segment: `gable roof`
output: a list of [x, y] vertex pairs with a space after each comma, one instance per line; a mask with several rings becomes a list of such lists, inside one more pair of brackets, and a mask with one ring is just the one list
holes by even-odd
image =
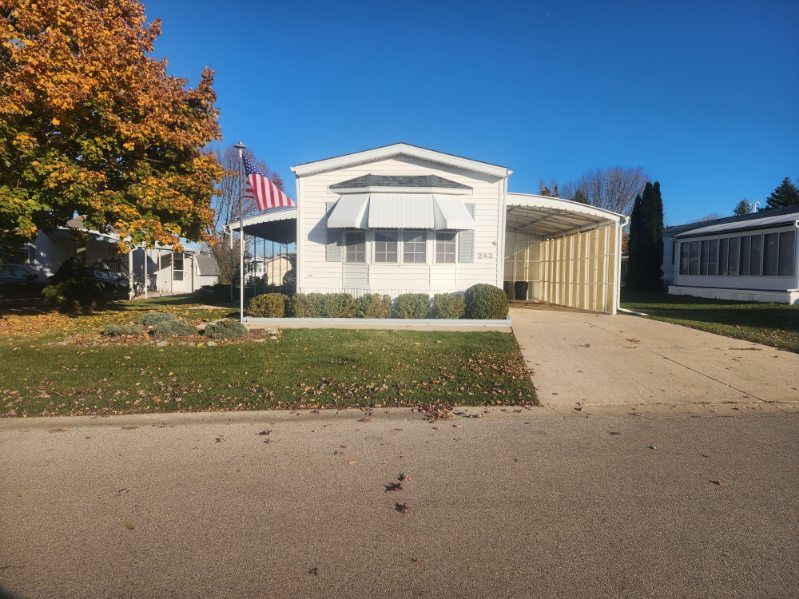
[[503, 178], [509, 176], [512, 172], [506, 167], [442, 152], [402, 142], [388, 145], [293, 166], [291, 170], [299, 177], [371, 162], [396, 156], [403, 155]]
[[[737, 215], [711, 220], [701, 221], [674, 226], [664, 228], [664, 234], [669, 235], [675, 235], [689, 231], [707, 228], [711, 226], [732, 224], [735, 223], [742, 223], [767, 217], [772, 217], [795, 214], [799, 215], [799, 206], [790, 206], [782, 208], [766, 209], [755, 212], [742, 215]], [[738, 229], [742, 227], [734, 227]]]
[[359, 177], [331, 185], [329, 189], [338, 189], [372, 187], [397, 187], [444, 188], [469, 190], [472, 187], [435, 175], [407, 176], [386, 176], [380, 175], [368, 174]]
[[795, 206], [794, 210], [786, 212], [782, 210], [766, 210], [756, 213], [757, 218], [743, 219], [735, 221], [711, 224], [682, 232], [675, 237], [679, 238], [690, 237], [703, 235], [724, 233], [738, 231], [749, 231], [791, 225], [796, 226], [799, 221], [799, 206]]

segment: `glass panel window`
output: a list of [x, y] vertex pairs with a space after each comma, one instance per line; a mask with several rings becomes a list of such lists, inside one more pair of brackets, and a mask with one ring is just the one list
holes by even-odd
[[345, 234], [345, 244], [346, 248], [345, 257], [345, 261], [349, 263], [366, 263], [365, 236], [365, 232], [361, 231], [347, 231]]
[[776, 276], [778, 272], [778, 253], [779, 233], [770, 233], [764, 235], [764, 243], [763, 262], [764, 266], [763, 273], [766, 276]]
[[398, 260], [398, 231], [375, 231], [375, 263], [396, 263]]
[[691, 275], [699, 275], [700, 251], [700, 241], [691, 241], [690, 244], [689, 273]]
[[795, 231], [780, 232], [779, 245], [778, 276], [793, 276], [795, 271], [794, 267], [795, 257], [796, 235]]
[[710, 275], [718, 275], [718, 257], [719, 239], [714, 239], [709, 241], [709, 250], [708, 273]]
[[408, 263], [426, 263], [426, 236], [424, 231], [405, 231], [403, 235], [403, 262]]
[[684, 275], [689, 274], [689, 268], [690, 246], [689, 242], [680, 242], [680, 257], [679, 274]]
[[750, 274], [750, 264], [751, 236], [745, 236], [740, 238], [740, 262], [739, 273], [744, 276]]
[[726, 275], [728, 268], [728, 254], [729, 238], [721, 238], [719, 246], [719, 271], [718, 271], [720, 275]]
[[709, 257], [709, 241], [703, 240], [701, 243], [701, 256], [700, 275], [708, 275]]
[[763, 240], [762, 235], [754, 235], [750, 237], [750, 265], [749, 274], [753, 276], [761, 276], [762, 272], [762, 246]]
[[456, 247], [456, 232], [452, 231], [436, 231], [436, 263], [455, 263]]
[[728, 264], [727, 275], [738, 275], [739, 237], [731, 237], [729, 241], [728, 256]]
[[184, 253], [174, 253], [173, 256], [173, 280], [178, 281], [182, 281], [184, 274]]

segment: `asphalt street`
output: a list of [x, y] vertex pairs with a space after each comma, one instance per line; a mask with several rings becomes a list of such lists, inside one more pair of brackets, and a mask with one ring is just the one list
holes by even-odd
[[410, 410], [281, 413], [277, 412], [89, 418], [12, 419], [0, 421], [0, 588], [9, 597], [677, 597], [794, 597], [799, 595], [799, 476], [799, 413], [794, 405], [757, 402], [671, 408], [662, 406], [513, 409], [471, 409], [450, 419], [429, 422]]

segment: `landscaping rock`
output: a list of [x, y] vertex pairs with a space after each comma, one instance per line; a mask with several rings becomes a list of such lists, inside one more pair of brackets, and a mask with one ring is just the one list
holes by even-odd
[[207, 347], [213, 347], [217, 346], [217, 343], [213, 341], [208, 341], [206, 344]]
[[164, 347], [168, 345], [168, 342], [163, 340], [158, 342], [155, 344], [159, 347]]

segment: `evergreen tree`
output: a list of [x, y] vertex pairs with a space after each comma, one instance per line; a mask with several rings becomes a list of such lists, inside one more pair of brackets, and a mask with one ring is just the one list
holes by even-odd
[[792, 183], [788, 177], [785, 177], [781, 184], [773, 191], [767, 199], [767, 208], [778, 208], [790, 206], [799, 205], [799, 189]]
[[571, 199], [576, 202], [584, 204], [590, 204], [589, 199], [583, 190], [579, 189], [575, 191], [574, 195]]
[[747, 199], [743, 199], [734, 207], [734, 215], [739, 215], [737, 216], [748, 214], [754, 212], [754, 206]]
[[658, 290], [661, 286], [663, 250], [663, 206], [659, 182], [646, 184], [642, 195], [636, 197], [631, 215], [629, 240], [628, 245], [628, 264], [626, 282], [627, 287], [638, 290]]

